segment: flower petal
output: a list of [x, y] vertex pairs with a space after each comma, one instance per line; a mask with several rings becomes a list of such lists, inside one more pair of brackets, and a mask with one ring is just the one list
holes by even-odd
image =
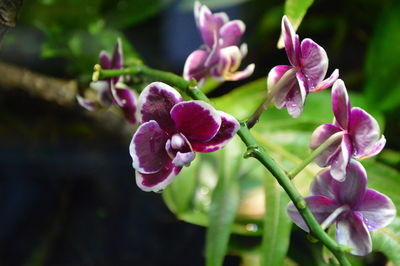
[[330, 87], [338, 79], [339, 75], [339, 70], [337, 69], [336, 68], [329, 78], [326, 79], [319, 83], [318, 87], [312, 88], [310, 88], [310, 92], [317, 92], [325, 89]]
[[79, 95], [77, 95], [76, 98], [80, 106], [81, 106], [87, 110], [90, 111], [96, 111], [100, 109], [100, 106], [98, 102], [88, 99], [85, 98]]
[[203, 41], [207, 46], [211, 48], [214, 45], [215, 41], [215, 35], [219, 33], [218, 32], [221, 26], [221, 21], [220, 17], [215, 18], [207, 6], [201, 4], [196, 7], [196, 4], [195, 7], [195, 18], [197, 22], [198, 29], [202, 37]]
[[200, 81], [206, 77], [208, 73], [207, 74], [208, 70], [205, 66], [205, 63], [209, 55], [207, 51], [201, 50], [196, 50], [190, 54], [185, 63], [184, 67], [183, 78], [189, 81], [193, 78], [197, 80], [198, 81]]
[[276, 107], [280, 109], [284, 107], [286, 103], [286, 97], [289, 91], [292, 89], [296, 82], [296, 69], [290, 66], [283, 65], [279, 65], [273, 68], [272, 68], [268, 75], [267, 82], [268, 89], [269, 93], [273, 94], [273, 101]]
[[175, 89], [168, 85], [164, 83], [160, 82], [153, 82], [146, 87], [141, 93], [138, 100], [138, 110], [139, 116], [141, 123], [147, 122], [151, 120], [155, 120], [163, 130], [165, 130], [170, 133], [175, 133], [174, 123], [170, 115], [170, 112], [173, 106], [183, 100], [181, 96]]
[[344, 129], [348, 129], [349, 122], [350, 116], [350, 103], [346, 88], [344, 82], [340, 79], [339, 79], [333, 84], [332, 91], [332, 107], [336, 122], [340, 127]]
[[238, 47], [236, 46], [231, 46], [223, 48], [219, 52], [219, 60], [215, 66], [211, 69], [211, 73], [210, 73], [213, 77], [222, 81], [226, 79], [226, 78], [230, 72], [234, 72], [240, 65], [241, 61], [241, 53]]
[[112, 104], [113, 102], [113, 97], [111, 89], [111, 81], [109, 80], [98, 80], [100, 81], [92, 82], [90, 84], [90, 88], [91, 88], [96, 91], [99, 96], [99, 100], [102, 105], [108, 106]]
[[298, 66], [299, 63], [297, 59], [297, 54], [296, 50], [299, 49], [295, 46], [298, 46], [298, 36], [296, 42], [296, 35], [292, 26], [287, 16], [283, 16], [281, 26], [282, 30], [282, 34], [284, 42], [286, 53], [288, 57], [290, 63], [294, 66]]
[[296, 77], [298, 84], [298, 85], [300, 88], [301, 96], [303, 104], [304, 104], [305, 100], [306, 97], [308, 92], [307, 87], [307, 81], [305, 76], [300, 72], [302, 71], [297, 71], [296, 73]]
[[221, 125], [219, 129], [217, 134], [210, 140], [206, 142], [192, 141], [191, 144], [194, 151], [201, 152], [212, 152], [218, 150], [222, 148], [231, 140], [238, 130], [240, 126], [238, 121], [232, 116], [228, 114], [221, 111], [218, 111], [221, 117]]
[[[122, 69], [123, 67], [123, 60], [122, 45], [121, 40], [118, 38], [116, 43], [114, 49], [112, 60], [112, 64], [111, 62], [112, 67], [110, 68], [115, 69]], [[116, 84], [121, 80], [121, 76], [117, 76], [113, 78], [114, 84]]]
[[220, 37], [222, 41], [221, 47], [234, 46], [238, 46], [238, 45], [243, 34], [245, 30], [245, 24], [240, 20], [233, 20], [223, 25], [220, 29]]
[[379, 126], [376, 120], [372, 116], [362, 109], [356, 107], [351, 109], [351, 118], [349, 126], [349, 131], [352, 137], [354, 150], [353, 157], [357, 158], [361, 157], [367, 154], [374, 149], [377, 142], [380, 136], [380, 131]]
[[162, 190], [171, 183], [172, 183], [183, 167], [178, 167], [172, 164], [170, 159], [159, 172], [152, 174], [144, 174], [137, 171], [135, 173], [136, 178], [136, 182], [139, 188], [140, 188], [144, 191], [151, 191], [158, 192]]
[[217, 133], [221, 125], [221, 118], [217, 111], [209, 104], [202, 101], [196, 101], [192, 101], [182, 102], [175, 105], [172, 109], [170, 113], [178, 131], [191, 141], [193, 140], [200, 141], [207, 141], [214, 137]]
[[181, 167], [186, 166], [186, 167], [190, 166], [190, 164], [195, 158], [195, 153], [193, 152], [188, 152], [184, 153], [178, 152], [177, 153], [175, 157], [172, 162], [175, 166], [177, 166]]
[[[311, 196], [303, 198], [306, 200], [307, 204], [317, 221], [321, 224], [338, 206], [334, 201], [324, 196]], [[310, 231], [304, 220], [292, 202], [290, 202], [287, 209], [287, 212], [293, 222], [306, 232], [310, 232]]]
[[[330, 137], [334, 134], [343, 130], [331, 124], [324, 124], [315, 129], [311, 136], [310, 147], [313, 151], [317, 148], [322, 144]], [[340, 146], [341, 140], [339, 139], [333, 143], [323, 151], [315, 158], [315, 162], [321, 167], [325, 167], [329, 165], [330, 160], [335, 154], [337, 150]]]
[[354, 255], [362, 256], [366, 255], [371, 252], [372, 248], [372, 243], [371, 238], [366, 226], [363, 222], [363, 218], [361, 214], [357, 212], [351, 212], [346, 215], [340, 216], [338, 219], [336, 227], [336, 238], [339, 244], [353, 248], [353, 250], [349, 252]]
[[343, 182], [335, 181], [333, 184], [333, 189], [335, 196], [336, 200], [341, 204], [346, 204], [353, 208], [359, 204], [362, 200], [364, 198], [364, 194], [366, 190], [367, 184], [367, 177], [366, 172], [363, 166], [357, 160], [352, 160], [348, 165], [346, 172], [346, 177]]
[[335, 199], [335, 196], [333, 192], [333, 186], [334, 180], [330, 174], [330, 170], [324, 170], [318, 174], [315, 178], [311, 184], [310, 189], [311, 194], [314, 195], [319, 195], [324, 196], [331, 199]]
[[[271, 91], [275, 85], [282, 77], [285, 73], [291, 69], [293, 69], [293, 67], [288, 65], [279, 65], [274, 67], [273, 67], [268, 74], [267, 83], [268, 91]], [[291, 75], [294, 76], [295, 74], [295, 73]]]
[[370, 231], [384, 227], [390, 224], [396, 216], [396, 208], [390, 198], [384, 195], [375, 190], [367, 189], [361, 202], [357, 208], [357, 212], [358, 211], [362, 214], [364, 222], [369, 230]]
[[330, 172], [333, 178], [339, 181], [343, 181], [346, 177], [346, 171], [347, 165], [348, 165], [351, 158], [352, 148], [351, 140], [350, 139], [349, 134], [344, 134], [342, 138], [341, 144], [340, 147], [332, 158], [330, 159], [329, 164], [331, 164], [331, 167]]
[[232, 81], [236, 81], [244, 79], [252, 75], [254, 71], [255, 67], [255, 63], [248, 65], [245, 69], [241, 71], [237, 71], [233, 73], [226, 73], [225, 78], [225, 80]]
[[153, 120], [148, 122], [143, 123], [137, 130], [134, 135], [130, 144], [129, 150], [132, 158], [132, 166], [138, 171], [142, 173], [149, 174], [156, 173], [160, 171], [165, 165], [170, 158], [165, 150], [165, 144], [168, 139], [168, 135], [164, 131], [157, 123], [157, 122]]
[[220, 52], [219, 61], [217, 65], [211, 69], [210, 73], [215, 79], [223, 81], [225, 80], [234, 81], [243, 79], [249, 77], [254, 71], [255, 65], [253, 64], [248, 65], [243, 71], [236, 71], [240, 65], [242, 58], [242, 53], [237, 46], [231, 46], [221, 49]]
[[111, 69], [111, 58], [107, 51], [101, 51], [99, 55], [99, 61], [102, 69]]
[[320, 46], [310, 39], [304, 39], [301, 43], [301, 68], [302, 72], [307, 79], [308, 87], [308, 91], [311, 91], [318, 86], [325, 76], [327, 72], [328, 66], [328, 58], [326, 53], [324, 49]]
[[386, 139], [383, 134], [378, 142], [377, 141], [373, 149], [366, 154], [359, 158], [357, 159], [361, 160], [372, 157], [376, 155], [381, 152], [384, 147], [386, 143]]
[[291, 88], [287, 94], [286, 99], [286, 106], [288, 110], [288, 113], [294, 118], [296, 118], [300, 116], [304, 108], [304, 103], [306, 95], [306, 90], [305, 92], [304, 88], [300, 87], [298, 83], [295, 83], [293, 87]]
[[119, 105], [124, 113], [124, 114], [126, 118], [131, 124], [135, 124], [136, 122], [136, 111], [137, 107], [136, 100], [136, 95], [133, 90], [129, 89], [116, 88], [116, 95], [119, 99], [120, 105]]
[[122, 44], [121, 39], [118, 38], [114, 48], [114, 51], [112, 59], [112, 68], [115, 69], [122, 69], [123, 67], [123, 59]]

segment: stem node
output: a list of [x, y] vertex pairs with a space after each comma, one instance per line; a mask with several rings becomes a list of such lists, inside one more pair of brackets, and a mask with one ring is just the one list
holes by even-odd
[[299, 200], [296, 204], [297, 208], [303, 210], [307, 208], [307, 204], [305, 200], [303, 199]]
[[256, 152], [259, 151], [259, 146], [257, 145], [251, 145], [247, 147], [247, 151], [245, 152], [243, 157], [246, 159], [250, 157], [255, 157]]

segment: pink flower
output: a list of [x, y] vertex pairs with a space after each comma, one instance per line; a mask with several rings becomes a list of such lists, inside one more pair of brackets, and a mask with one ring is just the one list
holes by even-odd
[[351, 108], [350, 103], [345, 85], [343, 81], [339, 79], [334, 84], [332, 88], [332, 107], [335, 119], [332, 124], [325, 124], [318, 127], [312, 134], [310, 146], [312, 150], [317, 148], [331, 136], [339, 132], [343, 133], [342, 137], [331, 145], [315, 158], [315, 162], [322, 167], [331, 166], [330, 172], [333, 178], [337, 180], [342, 180], [345, 178], [346, 168], [349, 162], [352, 157], [358, 159], [371, 157], [379, 153], [385, 145], [386, 141], [385, 137], [380, 135], [380, 129], [376, 120], [369, 114], [362, 109], [357, 107]]
[[[135, 117], [136, 107], [136, 96], [133, 90], [125, 86], [122, 82], [122, 77], [120, 76], [108, 79], [92, 82], [90, 86], [98, 93], [98, 101], [87, 99], [79, 95], [77, 97], [78, 102], [81, 106], [90, 111], [95, 111], [100, 109], [103, 107], [108, 107], [112, 104], [116, 104], [120, 107], [128, 121], [133, 124], [137, 123]], [[100, 65], [102, 69], [123, 69], [123, 57], [121, 41], [118, 39], [114, 49], [112, 58], [106, 51], [101, 51], [99, 57]]]
[[183, 77], [187, 80], [195, 79], [200, 83], [204, 82], [207, 76], [211, 75], [215, 79], [221, 81], [228, 80], [232, 81], [246, 78], [252, 74], [254, 70], [254, 64], [248, 65], [244, 71], [236, 71], [239, 67], [243, 57], [247, 54], [247, 48], [246, 44], [242, 44], [239, 49], [238, 45], [245, 30], [245, 24], [239, 20], [230, 21], [226, 13], [212, 13], [207, 6], [203, 5], [196, 1], [194, 7], [195, 21], [204, 43], [203, 47], [191, 53], [185, 62]]
[[[328, 169], [317, 176], [311, 185], [311, 196], [305, 198], [308, 206], [317, 220], [324, 228], [336, 222], [336, 238], [339, 244], [353, 248], [350, 253], [356, 255], [363, 256], [371, 252], [372, 248], [371, 236], [369, 232], [386, 226], [390, 224], [396, 216], [396, 209], [392, 201], [386, 196], [374, 190], [367, 188], [367, 177], [364, 167], [357, 161], [353, 160], [347, 166], [346, 177], [345, 181], [340, 182], [332, 177]], [[293, 222], [305, 231], [310, 232], [308, 227], [292, 202], [290, 203], [287, 211]]]
[[235, 134], [239, 128], [239, 124], [235, 118], [228, 114], [216, 110], [210, 105], [202, 101], [185, 101], [177, 91], [168, 85], [160, 82], [153, 82], [145, 88], [139, 96], [138, 105], [139, 120], [141, 124], [134, 135], [130, 145], [130, 152], [133, 162], [133, 167], [136, 171], [136, 183], [143, 191], [160, 191], [172, 182], [184, 166], [189, 166], [195, 157], [195, 152], [211, 152], [222, 148]]
[[279, 65], [272, 68], [268, 75], [268, 89], [273, 95], [273, 101], [276, 107], [280, 109], [286, 107], [291, 116], [296, 118], [302, 113], [306, 97], [311, 92], [316, 92], [330, 87], [338, 77], [339, 73], [336, 69], [328, 79], [323, 80], [327, 72], [328, 66], [328, 58], [324, 49], [320, 46], [310, 39], [304, 39], [300, 45], [299, 36], [294, 31], [292, 25], [285, 15], [282, 20], [282, 32], [287, 56], [291, 65]]

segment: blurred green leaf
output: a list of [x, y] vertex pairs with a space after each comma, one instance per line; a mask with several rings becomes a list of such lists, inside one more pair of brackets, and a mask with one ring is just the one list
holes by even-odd
[[288, 196], [281, 188], [273, 176], [266, 173], [264, 184], [265, 196], [265, 207], [266, 211], [264, 217], [263, 236], [261, 252], [261, 260], [263, 266], [274, 266], [283, 265], [283, 263], [287, 253], [290, 241], [291, 225], [293, 224], [286, 213], [286, 208], [289, 202]]
[[364, 89], [369, 102], [379, 109], [384, 111], [391, 110], [400, 106], [400, 77], [398, 73], [400, 66], [400, 45], [399, 47], [400, 39], [400, 18], [399, 14], [400, 10], [400, 4], [396, 7], [390, 8], [381, 16], [376, 26], [367, 52], [365, 68], [366, 78], [366, 85]]
[[400, 169], [400, 152], [386, 148], [380, 153], [379, 157], [382, 162], [386, 165], [392, 166], [393, 167], [397, 169]]
[[240, 195], [240, 190], [236, 175], [230, 175], [224, 171], [224, 167], [220, 167], [220, 172], [217, 185], [213, 193], [212, 199], [209, 211], [209, 224], [206, 236], [206, 265], [211, 266], [217, 266], [222, 265], [228, 247], [229, 239], [236, 214], [239, 205]]
[[194, 160], [190, 167], [184, 167], [173, 183], [168, 186], [163, 193], [163, 197], [169, 207], [174, 213], [178, 215], [188, 210], [192, 202], [196, 187], [197, 183], [197, 177], [199, 169], [200, 160]]
[[42, 56], [46, 58], [55, 57], [63, 57], [69, 60], [70, 64], [70, 70], [75, 73], [84, 74], [90, 77], [93, 65], [98, 62], [98, 55], [101, 50], [112, 52], [117, 38], [121, 38], [123, 42], [124, 58], [126, 60], [139, 57], [133, 48], [122, 35], [122, 33], [112, 28], [107, 27], [100, 11], [102, 3], [102, 0], [90, 0], [86, 1], [84, 6], [80, 5], [80, 1], [76, 0], [69, 0], [63, 1], [59, 0], [47, 1], [32, 0], [26, 2], [21, 15], [21, 20], [36, 27], [44, 33], [45, 39], [41, 51]]
[[[244, 3], [250, 1], [248, 0], [202, 0], [201, 3], [202, 4], [206, 5], [208, 8], [213, 9], [221, 9], [230, 7]], [[193, 10], [195, 0], [182, 0], [180, 3], [179, 8], [180, 10], [185, 11]]]
[[94, 64], [98, 62], [98, 56], [101, 50], [107, 51], [111, 54], [114, 48], [117, 39], [120, 38], [122, 40], [122, 44], [124, 55], [124, 60], [126, 61], [132, 58], [139, 58], [139, 56], [132, 46], [123, 36], [121, 32], [111, 29], [103, 29], [94, 35], [85, 30], [78, 30], [70, 33], [70, 34], [63, 36], [56, 34], [55, 35], [51, 33], [47, 34], [47, 41], [42, 48], [42, 56], [46, 58], [60, 56], [64, 57], [70, 60], [71, 66], [71, 70], [76, 73], [91, 73]]
[[380, 162], [374, 161], [371, 159], [366, 159], [368, 160], [362, 161], [362, 163], [367, 171], [368, 179], [368, 187], [376, 190], [386, 195], [391, 198], [395, 205], [396, 206], [400, 206], [400, 173], [395, 169], [391, 167], [384, 165]]
[[[296, 31], [299, 26], [309, 7], [313, 4], [314, 0], [287, 0], [285, 1], [284, 12], [286, 16], [287, 16], [291, 23], [295, 31]], [[283, 48], [284, 46], [283, 40], [283, 36], [281, 36], [278, 42], [278, 48]]]
[[[239, 190], [240, 207], [235, 214], [236, 218], [235, 222], [232, 226], [232, 231], [237, 234], [246, 235], [260, 235], [262, 231], [262, 224], [257, 223], [264, 211], [264, 204], [263, 196], [258, 193], [261, 186], [261, 176], [265, 173], [263, 168], [254, 160], [245, 160], [244, 162], [242, 157], [244, 146], [236, 136], [224, 149], [213, 153], [204, 154], [198, 153], [192, 166], [180, 173], [176, 180], [163, 193], [163, 197], [169, 209], [176, 214], [178, 218], [188, 222], [204, 226], [209, 226], [209, 211], [211, 207], [213, 194], [220, 179], [218, 177], [218, 171], [224, 171], [224, 176], [230, 176], [235, 179]], [[182, 190], [191, 190], [192, 184], [196, 184], [193, 192]], [[225, 164], [216, 163], [223, 159]], [[181, 199], [182, 193], [183, 192], [185, 199]], [[223, 191], [218, 193], [225, 193], [225, 187]], [[176, 186], [175, 182], [180, 182]], [[225, 156], [221, 155], [225, 152]], [[193, 167], [197, 169], [189, 169]], [[184, 208], [179, 206], [187, 206]]]
[[117, 28], [124, 28], [135, 25], [158, 14], [172, 2], [172, 0], [137, 0], [133, 1], [127, 0], [120, 0], [118, 1], [110, 1], [110, 3], [103, 8], [109, 11], [105, 13], [105, 17], [108, 25]]
[[222, 110], [233, 115], [238, 119], [244, 119], [248, 118], [251, 114], [263, 100], [266, 94], [266, 79], [262, 78], [255, 81], [246, 84], [230, 92], [230, 93], [212, 100], [218, 110]]
[[400, 265], [400, 219], [398, 216], [393, 222], [393, 223], [386, 227], [377, 230], [372, 233], [373, 250], [381, 252], [387, 256], [392, 263], [392, 265]]
[[85, 5], [81, 5], [81, 1], [77, 0], [58, 0], [48, 1], [33, 0], [29, 1], [25, 1], [24, 4], [21, 15], [21, 20], [35, 26], [45, 32], [50, 31], [62, 34], [67, 31], [85, 28], [92, 23], [96, 22], [101, 18], [99, 12], [102, 0], [89, 0], [85, 1]]

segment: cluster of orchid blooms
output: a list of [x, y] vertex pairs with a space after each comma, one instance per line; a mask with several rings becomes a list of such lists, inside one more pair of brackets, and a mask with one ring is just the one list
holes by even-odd
[[[285, 15], [282, 20], [282, 33], [286, 52], [290, 65], [278, 65], [269, 72], [267, 82], [270, 97], [277, 108], [287, 108], [289, 114], [295, 118], [301, 115], [307, 94], [320, 91], [332, 86], [332, 106], [334, 117], [332, 124], [321, 125], [312, 134], [310, 147], [313, 151], [333, 136], [335, 140], [316, 156], [315, 161], [321, 167], [329, 167], [318, 174], [311, 185], [311, 196], [305, 197], [307, 204], [317, 220], [324, 229], [336, 223], [336, 238], [339, 244], [350, 247], [350, 253], [356, 255], [365, 255], [372, 251], [370, 231], [386, 226], [391, 223], [396, 215], [395, 206], [388, 197], [376, 191], [367, 188], [367, 174], [361, 163], [357, 159], [364, 159], [378, 154], [384, 147], [386, 140], [380, 133], [379, 125], [373, 117], [361, 108], [351, 106], [344, 82], [340, 79], [338, 70], [334, 71], [329, 78], [324, 80], [328, 67], [328, 58], [324, 49], [309, 38], [301, 41]], [[198, 100], [184, 101], [181, 95], [172, 87], [162, 82], [153, 82], [144, 89], [137, 98], [134, 92], [123, 83], [123, 77], [116, 77], [94, 82], [90, 86], [98, 92], [99, 101], [92, 101], [78, 96], [79, 103], [88, 110], [96, 110], [103, 106], [114, 104], [120, 107], [129, 122], [140, 124], [132, 139], [129, 149], [136, 175], [137, 185], [144, 191], [161, 191], [174, 180], [184, 166], [188, 166], [195, 158], [195, 152], [212, 152], [223, 148], [239, 129], [239, 123], [233, 116], [217, 110], [209, 104]], [[239, 80], [250, 76], [254, 70], [254, 64], [249, 65], [242, 71], [236, 71], [247, 51], [245, 43], [238, 47], [245, 28], [244, 22], [238, 20], [230, 20], [225, 13], [212, 13], [206, 6], [196, 2], [194, 7], [195, 21], [204, 43], [202, 47], [190, 54], [184, 66], [183, 77], [187, 80], [197, 79], [198, 84], [202, 84], [206, 78], [211, 77], [219, 81], [230, 80]], [[117, 41], [112, 58], [105, 52], [100, 52], [100, 64], [102, 69], [123, 69], [121, 42]], [[308, 227], [293, 203], [288, 205], [288, 214], [299, 227], [308, 232]]]

